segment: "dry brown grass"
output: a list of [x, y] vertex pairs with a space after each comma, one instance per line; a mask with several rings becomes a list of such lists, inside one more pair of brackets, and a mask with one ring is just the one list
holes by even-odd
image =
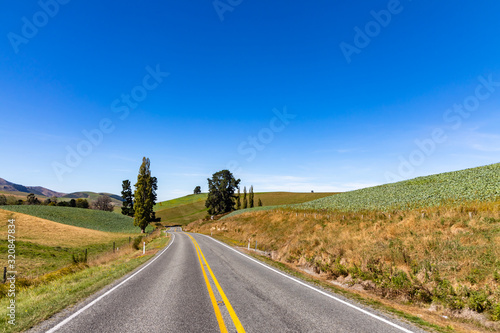
[[[273, 259], [313, 271], [328, 280], [351, 285], [357, 285], [381, 297], [428, 307], [431, 303], [448, 309], [448, 315], [462, 316], [469, 307], [486, 307], [478, 310], [486, 323], [494, 317], [495, 303], [500, 308], [500, 201], [487, 203], [471, 203], [460, 206], [429, 208], [410, 211], [388, 212], [340, 213], [300, 212], [287, 210], [263, 211], [245, 214], [210, 223], [198, 221], [189, 225], [188, 229], [198, 232], [219, 234], [243, 243], [250, 240], [252, 245], [257, 241], [260, 249], [272, 253]], [[499, 326], [490, 322], [493, 328]]]
[[16, 213], [0, 209], [0, 234], [3, 239], [7, 239], [7, 229], [8, 219], [13, 218], [16, 220], [16, 239], [47, 246], [72, 247], [79, 247], [96, 244], [112, 242], [118, 238], [128, 237], [129, 234], [114, 233], [98, 231], [84, 228], [67, 225], [51, 221], [20, 213]]

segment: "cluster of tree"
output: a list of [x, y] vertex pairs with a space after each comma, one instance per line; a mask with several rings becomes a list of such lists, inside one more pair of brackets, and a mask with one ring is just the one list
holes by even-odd
[[122, 192], [121, 192], [123, 200], [122, 209], [122, 214], [129, 216], [134, 217], [134, 225], [135, 225], [141, 228], [141, 232], [144, 233], [147, 226], [152, 222], [159, 222], [162, 218], [156, 218], [153, 208], [157, 199], [157, 178], [152, 176], [151, 175], [149, 158], [144, 157], [139, 172], [134, 192], [132, 192], [130, 180], [124, 180], [122, 183]]
[[48, 198], [42, 201], [36, 197], [34, 193], [28, 193], [26, 200], [18, 199], [13, 196], [6, 197], [4, 194], [0, 195], [0, 205], [35, 205], [58, 206], [70, 207], [83, 208], [89, 208], [89, 203], [86, 199], [80, 198], [76, 199], [72, 199], [69, 201], [59, 201], [57, 197]]
[[45, 200], [44, 203], [49, 206], [60, 206], [67, 207], [82, 208], [87, 209], [91, 206], [90, 205], [87, 199], [82, 198], [72, 199], [69, 201], [58, 201], [57, 198], [53, 197]]
[[[238, 192], [236, 200], [236, 208], [237, 210], [241, 209], [252, 208], [255, 206], [254, 201], [254, 194], [253, 185], [251, 185], [249, 189], [248, 196], [247, 195], [246, 185], [243, 191], [243, 205], [241, 204], [240, 195], [240, 191], [238, 187]], [[263, 205], [261, 200], [259, 197], [257, 205], [259, 206]]]
[[240, 183], [240, 179], [236, 180], [229, 170], [223, 170], [213, 174], [211, 179], [208, 177], [208, 187], [209, 193], [205, 205], [208, 209], [208, 214], [214, 215], [226, 213], [234, 210], [236, 196], [234, 194]]
[[[247, 195], [246, 185], [243, 191], [243, 208], [241, 202], [239, 185], [240, 179], [236, 180], [229, 170], [223, 170], [213, 174], [211, 179], [208, 179], [208, 185], [209, 193], [205, 205], [208, 209], [208, 213], [212, 215], [223, 214], [231, 211], [235, 209], [248, 208], [254, 207], [254, 196], [253, 185], [249, 188], [248, 199]], [[260, 198], [258, 200], [258, 206], [262, 206], [262, 202]], [[237, 195], [234, 194], [237, 189]]]
[[194, 194], [197, 195], [197, 194], [201, 194], [201, 188], [200, 186], [196, 186], [194, 190]]
[[8, 196], [8, 197], [2, 194], [1, 196], [0, 194], [0, 205], [14, 205], [23, 204], [23, 200], [20, 200], [13, 196]]

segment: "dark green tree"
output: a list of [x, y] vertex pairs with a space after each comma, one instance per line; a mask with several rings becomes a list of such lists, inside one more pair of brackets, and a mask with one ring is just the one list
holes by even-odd
[[89, 203], [87, 199], [79, 198], [77, 198], [76, 202], [76, 206], [77, 208], [81, 208], [88, 209], [89, 207]]
[[258, 205], [259, 207], [262, 206], [262, 202], [260, 198], [258, 200]]
[[254, 207], [254, 197], [253, 186], [252, 184], [249, 190], [249, 207], [252, 208]]
[[238, 186], [238, 190], [236, 202], [236, 208], [237, 210], [241, 209], [241, 204], [240, 193], [240, 189]]
[[208, 185], [209, 193], [205, 205], [208, 209], [208, 213], [213, 215], [226, 213], [232, 211], [234, 208], [236, 196], [234, 194], [236, 189], [240, 183], [240, 179], [236, 180], [233, 175], [229, 170], [222, 170], [213, 174], [212, 179], [208, 178]]
[[38, 199], [35, 195], [36, 194], [30, 193], [27, 196], [27, 201], [28, 205], [36, 205], [40, 203]]
[[246, 187], [245, 185], [244, 189], [243, 198], [243, 209], [249, 208], [248, 207], [247, 194]]
[[72, 198], [69, 203], [69, 206], [72, 207], [76, 207], [76, 200]]
[[157, 178], [151, 176], [150, 166], [150, 162], [149, 158], [144, 157], [139, 172], [135, 188], [134, 199], [135, 197], [134, 206], [135, 213], [134, 216], [134, 225], [140, 227], [143, 234], [147, 226], [152, 222], [157, 221], [153, 208], [155, 204], [157, 197], [156, 193], [157, 189]]
[[6, 196], [2, 194], [1, 196], [0, 194], [0, 205], [6, 205], [7, 203], [7, 198]]
[[200, 186], [196, 186], [194, 190], [194, 194], [197, 195], [197, 194], [201, 194], [201, 188]]
[[121, 212], [124, 215], [133, 217], [134, 215], [134, 202], [133, 195], [131, 187], [131, 184], [129, 180], [124, 180], [122, 183], [122, 191], [121, 193], [123, 201], [122, 203]]

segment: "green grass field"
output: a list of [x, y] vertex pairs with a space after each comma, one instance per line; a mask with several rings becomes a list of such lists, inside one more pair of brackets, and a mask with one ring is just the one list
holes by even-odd
[[380, 210], [411, 209], [464, 202], [481, 201], [493, 201], [500, 198], [500, 163], [481, 167], [417, 178], [405, 181], [352, 191], [292, 206], [291, 208], [321, 210], [355, 211], [366, 210]]
[[[156, 216], [161, 218], [161, 223], [165, 225], [186, 225], [199, 219], [203, 219], [207, 214], [205, 203], [208, 194], [204, 193], [197, 195], [190, 195], [159, 203], [155, 206]], [[331, 195], [335, 193], [302, 193], [280, 192], [260, 192], [255, 194], [254, 199], [255, 206], [260, 198], [264, 206], [301, 203]], [[242, 193], [240, 198], [243, 198]]]
[[[132, 218], [110, 212], [87, 209], [73, 208], [71, 207], [19, 205], [20, 206], [1, 206], [2, 209], [10, 211], [22, 213], [65, 224], [80, 227], [101, 231], [127, 233], [140, 233], [140, 228], [134, 226]], [[150, 225], [147, 230], [153, 230]]]
[[172, 208], [184, 205], [193, 204], [201, 201], [204, 203], [207, 197], [207, 193], [200, 193], [202, 194], [195, 195], [193, 194], [182, 197], [177, 198], [170, 200], [159, 202], [155, 205], [154, 210], [155, 212], [158, 211], [170, 208]]

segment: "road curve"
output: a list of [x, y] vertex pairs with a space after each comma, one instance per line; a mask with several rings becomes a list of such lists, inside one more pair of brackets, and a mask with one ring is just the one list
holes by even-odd
[[33, 331], [65, 332], [242, 332], [423, 332], [422, 330], [384, 315], [324, 290], [318, 289], [267, 266], [207, 236], [175, 232], [168, 249], [157, 256], [145, 266], [116, 283], [114, 288], [99, 293], [66, 314], [44, 323]]

